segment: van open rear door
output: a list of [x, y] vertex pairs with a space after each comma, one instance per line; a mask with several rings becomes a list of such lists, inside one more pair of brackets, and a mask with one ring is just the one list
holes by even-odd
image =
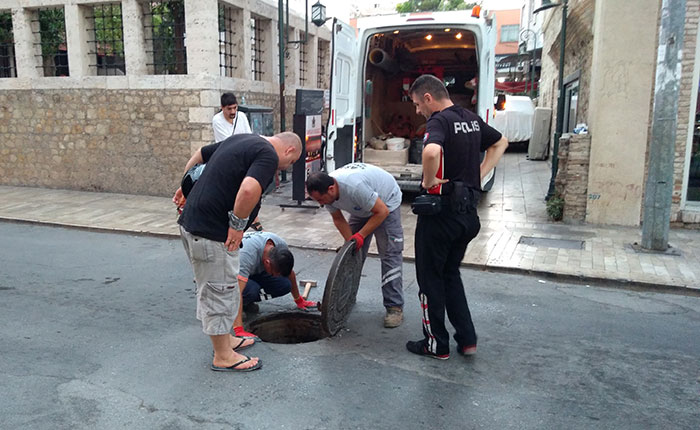
[[355, 134], [355, 123], [357, 99], [358, 47], [356, 32], [353, 27], [334, 18], [332, 30], [332, 46], [330, 92], [330, 111], [327, 129], [327, 147], [324, 155], [326, 170], [330, 172], [354, 161], [354, 157], [356, 149]]

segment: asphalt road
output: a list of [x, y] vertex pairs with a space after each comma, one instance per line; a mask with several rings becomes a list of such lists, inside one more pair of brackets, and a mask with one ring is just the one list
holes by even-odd
[[[404, 264], [405, 325], [393, 330], [383, 329], [378, 259], [367, 260], [356, 306], [345, 328], [338, 336], [304, 344], [261, 343], [248, 351], [264, 360], [263, 370], [243, 374], [223, 374], [210, 371], [211, 347], [194, 316], [192, 274], [179, 241], [6, 223], [0, 226], [0, 429], [279, 429], [450, 429], [454, 428], [481, 429], [700, 429], [700, 298], [560, 283], [531, 277], [466, 270], [462, 271], [480, 342], [477, 356], [467, 359], [454, 353], [446, 362], [415, 356], [405, 351], [404, 343], [421, 335], [414, 265]], [[300, 278], [316, 278], [324, 284], [334, 254], [294, 250]], [[263, 314], [294, 309], [292, 298], [282, 297], [261, 305]], [[312, 291], [313, 300], [321, 297], [322, 287]]]

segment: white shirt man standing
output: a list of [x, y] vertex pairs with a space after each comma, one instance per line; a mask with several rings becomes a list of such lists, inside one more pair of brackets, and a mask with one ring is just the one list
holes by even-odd
[[236, 97], [233, 93], [224, 93], [221, 97], [221, 111], [214, 116], [212, 120], [212, 126], [214, 134], [214, 138], [215, 142], [220, 142], [235, 134], [247, 134], [252, 133], [247, 117], [243, 112], [238, 112], [238, 105]]

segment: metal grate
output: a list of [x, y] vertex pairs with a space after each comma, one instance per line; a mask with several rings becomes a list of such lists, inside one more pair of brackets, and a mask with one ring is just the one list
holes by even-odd
[[317, 88], [328, 88], [327, 79], [327, 64], [329, 44], [327, 41], [321, 40], [319, 38], [318, 42], [317, 75]]
[[578, 249], [579, 250], [584, 249], [585, 241], [581, 240], [558, 239], [537, 237], [520, 236], [519, 244], [537, 247], [546, 248]]
[[35, 45], [39, 45], [40, 49], [40, 53], [36, 55], [39, 61], [37, 68], [42, 69], [44, 76], [69, 76], [69, 69], [65, 25], [65, 18], [64, 9], [62, 8], [38, 9], [36, 15], [38, 19], [32, 20], [32, 27], [36, 42]]
[[299, 62], [299, 83], [303, 88], [308, 80], [307, 76], [308, 68], [308, 45], [310, 42], [310, 35], [306, 43], [300, 43]]
[[218, 14], [219, 24], [219, 44], [220, 72], [221, 76], [234, 77], [237, 69], [238, 57], [238, 53], [239, 49], [236, 42], [237, 18], [239, 14], [239, 9], [223, 4], [219, 4]]
[[263, 68], [264, 62], [263, 56], [264, 48], [264, 34], [262, 26], [263, 24], [262, 19], [254, 18], [250, 18], [251, 32], [251, 70], [253, 79], [259, 81], [263, 80], [264, 76], [264, 72]]
[[88, 41], [90, 45], [91, 62], [90, 67], [95, 69], [95, 75], [124, 75], [126, 71], [125, 67], [123, 33], [122, 12], [120, 3], [103, 4], [92, 6], [93, 15], [88, 17], [89, 25], [93, 27], [87, 29], [93, 39]]
[[144, 18], [145, 39], [147, 46], [146, 52], [151, 56], [152, 62], [148, 64], [150, 73], [158, 75], [165, 74], [187, 74], [187, 66], [185, 36], [185, 13], [183, 0], [163, 0], [159, 1], [150, 1], [144, 4]]
[[14, 48], [14, 39], [11, 13], [5, 12], [0, 14], [0, 78], [8, 78], [17, 77], [16, 70], [16, 64]]

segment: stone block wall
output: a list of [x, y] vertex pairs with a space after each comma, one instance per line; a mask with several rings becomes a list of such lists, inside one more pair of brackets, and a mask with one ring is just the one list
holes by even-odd
[[[593, 20], [595, 9], [595, 0], [569, 0], [567, 23], [567, 37], [565, 49], [564, 78], [576, 72], [580, 72], [577, 123], [587, 123], [591, 67], [593, 54]], [[537, 106], [551, 107], [553, 114], [551, 131], [553, 135], [556, 130], [556, 117], [558, 98], [558, 78], [562, 8], [558, 7], [550, 9], [546, 14], [543, 26], [544, 37], [543, 44], [542, 69], [540, 79], [540, 95]]]
[[[185, 164], [193, 152], [202, 146], [213, 142], [212, 117], [219, 109], [220, 92], [211, 90], [125, 89], [117, 90], [95, 89], [0, 90], [0, 171], [4, 173], [0, 178], [1, 185], [26, 186], [149, 195], [170, 196], [177, 187]], [[274, 132], [280, 131], [279, 110], [279, 94], [252, 93], [237, 93], [239, 101], [243, 95], [247, 103], [273, 108]], [[286, 96], [286, 129], [291, 131], [296, 97]]]
[[557, 174], [555, 181], [555, 189], [565, 200], [564, 213], [564, 221], [573, 222], [584, 222], [586, 217], [586, 211], [588, 198], [587, 189], [589, 169], [591, 138], [590, 134], [580, 135], [564, 134], [560, 140], [559, 153], [559, 162]]
[[7, 185], [16, 185], [153, 195], [168, 195], [172, 193], [191, 151], [191, 141], [201, 141], [201, 131], [189, 123], [189, 109], [200, 104], [200, 91], [174, 90], [76, 90], [20, 90], [0, 92], [0, 169], [3, 173], [0, 183]]

